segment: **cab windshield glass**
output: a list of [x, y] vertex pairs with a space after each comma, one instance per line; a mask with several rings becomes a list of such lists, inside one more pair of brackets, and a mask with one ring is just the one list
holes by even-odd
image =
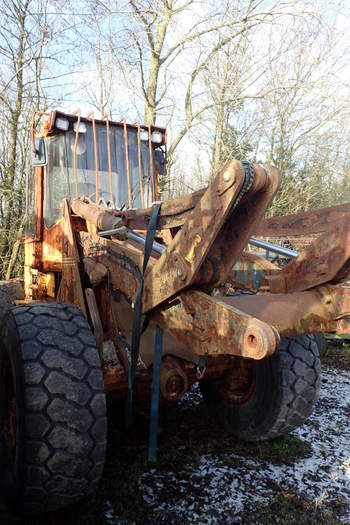
[[[86, 123], [86, 132], [78, 134], [78, 140], [76, 150], [76, 170], [78, 185], [78, 196], [86, 196], [97, 203], [119, 209], [129, 207], [127, 168], [127, 159], [125, 145], [124, 130], [122, 126], [110, 126], [109, 132], [111, 172], [111, 184], [110, 182], [108, 152], [107, 130], [105, 125], [96, 124], [96, 128], [98, 167], [98, 198], [96, 188], [96, 173], [95, 154], [92, 125]], [[54, 224], [61, 216], [61, 202], [63, 198], [73, 199], [77, 197], [76, 188], [76, 180], [73, 167], [74, 163], [73, 156], [76, 134], [74, 130], [48, 138], [47, 147], [48, 162], [46, 171], [45, 192], [45, 222], [48, 227]], [[129, 167], [133, 209], [142, 207], [140, 187], [140, 173], [138, 147], [137, 128], [128, 127], [127, 132]], [[152, 201], [152, 188], [153, 178], [150, 173], [149, 141], [141, 141], [141, 176], [145, 207], [150, 206]]]

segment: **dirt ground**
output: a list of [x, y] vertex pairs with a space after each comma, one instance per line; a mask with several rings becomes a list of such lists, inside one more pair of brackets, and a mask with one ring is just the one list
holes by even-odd
[[109, 445], [104, 477], [97, 493], [82, 503], [41, 518], [19, 518], [7, 513], [4, 505], [0, 506], [0, 525], [56, 525], [209, 524], [325, 524], [350, 523], [350, 348], [345, 346], [337, 348], [331, 345], [323, 359], [323, 377], [320, 398], [313, 414], [303, 426], [285, 438], [261, 444], [248, 445], [234, 440], [209, 418], [199, 392], [195, 389], [177, 406], [162, 412], [157, 465], [153, 466], [147, 462], [148, 425], [145, 417], [139, 413], [136, 424], [131, 431], [121, 433], [117, 423], [119, 406], [109, 405], [110, 416]]

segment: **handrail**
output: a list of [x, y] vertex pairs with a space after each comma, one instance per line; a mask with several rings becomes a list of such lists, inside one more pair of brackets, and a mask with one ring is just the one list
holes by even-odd
[[127, 126], [125, 117], [123, 117], [122, 122], [123, 122], [124, 130], [125, 155], [126, 161], [127, 176], [128, 192], [128, 196], [129, 208], [132, 208], [133, 204], [131, 185], [129, 159], [128, 146]]
[[140, 123], [138, 120], [137, 125], [137, 131], [138, 151], [138, 155], [139, 175], [140, 195], [142, 208], [146, 207], [145, 206], [144, 197], [143, 187], [142, 170], [142, 168], [141, 149], [140, 128]]
[[152, 195], [152, 199], [153, 203], [156, 199], [155, 190], [155, 180], [153, 164], [153, 151], [152, 147], [151, 130], [151, 124], [148, 124], [148, 133], [149, 149], [150, 165], [150, 169], [151, 183], [152, 181], [151, 187]]
[[114, 202], [113, 195], [112, 171], [111, 162], [111, 157], [110, 140], [109, 119], [107, 114], [105, 114], [103, 118], [106, 122], [107, 143], [107, 147], [108, 167], [109, 180], [110, 192], [110, 198], [112, 202]]
[[99, 192], [99, 164], [98, 151], [97, 142], [96, 127], [95, 123], [94, 112], [92, 111], [87, 114], [87, 118], [90, 118], [92, 122], [93, 133], [94, 147], [95, 160], [96, 180], [96, 204], [98, 204]]
[[80, 124], [81, 112], [80, 108], [77, 108], [76, 110], [72, 112], [72, 115], [78, 114], [77, 126], [76, 129], [74, 146], [73, 151], [73, 172], [75, 180], [76, 192], [76, 197], [78, 198], [79, 197], [78, 186], [77, 167], [76, 162], [76, 154], [79, 137], [79, 130]]

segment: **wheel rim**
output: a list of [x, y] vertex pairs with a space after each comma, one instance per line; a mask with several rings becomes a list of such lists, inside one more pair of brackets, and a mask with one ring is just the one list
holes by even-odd
[[16, 396], [13, 370], [8, 355], [5, 358], [3, 369], [3, 378], [2, 376], [4, 398], [3, 399], [3, 432], [5, 444], [11, 458], [14, 459], [16, 450]]
[[236, 366], [230, 370], [226, 371], [221, 377], [218, 383], [219, 392], [224, 399], [231, 404], [242, 404], [248, 401], [254, 392], [256, 380], [256, 373], [255, 362], [251, 360], [244, 360], [240, 359]]

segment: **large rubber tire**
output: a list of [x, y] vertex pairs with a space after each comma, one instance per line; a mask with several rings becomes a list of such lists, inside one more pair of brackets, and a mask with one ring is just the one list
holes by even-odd
[[217, 384], [211, 380], [201, 380], [200, 385], [201, 391], [210, 413], [218, 419], [221, 424], [239, 438], [249, 441], [255, 441], [272, 439], [288, 433], [303, 424], [311, 413], [318, 398], [320, 385], [320, 364], [318, 348], [314, 336], [300, 336], [295, 338], [282, 338], [280, 347], [271, 358], [255, 362], [254, 368], [255, 382], [250, 396], [246, 401], [239, 404], [235, 404], [223, 398], [219, 391]]
[[[81, 499], [96, 490], [103, 472], [106, 443], [106, 407], [102, 374], [96, 343], [85, 318], [77, 308], [71, 305], [55, 303], [35, 303], [14, 308], [3, 323], [0, 345], [0, 432], [1, 472], [3, 491], [10, 506], [18, 513], [37, 513], [51, 511]], [[15, 391], [11, 405], [15, 405], [15, 425], [11, 425], [11, 418], [7, 418], [11, 390]], [[15, 441], [11, 438], [15, 433]]]

